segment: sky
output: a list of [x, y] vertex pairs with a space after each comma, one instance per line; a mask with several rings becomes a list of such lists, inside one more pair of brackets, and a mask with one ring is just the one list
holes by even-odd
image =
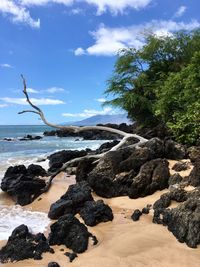
[[19, 111], [29, 108], [22, 92], [23, 85], [19, 74], [23, 74], [26, 79], [29, 94], [33, 102], [38, 105], [45, 113], [49, 121], [58, 123], [81, 120], [97, 114], [115, 114], [123, 112], [110, 107], [101, 107], [106, 97], [104, 93], [107, 86], [107, 81], [112, 75], [118, 51], [123, 48], [133, 47], [140, 48], [144, 43], [143, 32], [150, 31], [160, 36], [180, 30], [192, 30], [200, 26], [200, 0], [194, 0], [72, 0], [0, 0], [0, 125], [15, 124], [42, 124], [36, 114], [28, 114], [18, 115]]

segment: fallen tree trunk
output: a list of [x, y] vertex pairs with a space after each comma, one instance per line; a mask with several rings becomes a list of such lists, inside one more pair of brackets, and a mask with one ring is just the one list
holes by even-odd
[[21, 75], [23, 82], [23, 92], [29, 105], [34, 109], [30, 110], [24, 110], [18, 113], [18, 114], [31, 113], [37, 114], [46, 125], [64, 131], [71, 131], [75, 133], [77, 133], [90, 130], [97, 130], [110, 132], [121, 136], [123, 138], [122, 139], [117, 145], [113, 147], [108, 151], [107, 152], [96, 155], [87, 155], [83, 157], [77, 158], [74, 159], [67, 162], [57, 171], [50, 176], [49, 181], [48, 180], [46, 187], [42, 190], [42, 194], [43, 192], [47, 192], [50, 188], [53, 180], [60, 172], [65, 171], [68, 166], [74, 163], [79, 162], [84, 159], [93, 158], [98, 160], [110, 151], [115, 151], [123, 147], [130, 138], [134, 138], [138, 140], [138, 141], [134, 146], [136, 147], [143, 143], [144, 143], [148, 140], [136, 134], [133, 134], [127, 133], [123, 131], [109, 127], [101, 126], [85, 126], [81, 127], [75, 126], [64, 126], [55, 124], [48, 121], [45, 116], [43, 112], [39, 107], [32, 103], [31, 99], [30, 99], [27, 91], [27, 87], [25, 78]]

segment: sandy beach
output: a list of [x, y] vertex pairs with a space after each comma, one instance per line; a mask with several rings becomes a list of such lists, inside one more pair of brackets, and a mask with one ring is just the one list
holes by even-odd
[[[63, 253], [69, 251], [65, 246], [54, 246], [55, 254], [45, 253], [41, 261], [28, 260], [12, 263], [3, 264], [0, 266], [9, 267], [15, 266], [18, 267], [30, 267], [35, 266], [46, 267], [50, 261], [57, 261], [61, 266], [88, 267], [110, 267], [114, 266], [125, 267], [141, 267], [145, 266], [152, 267], [169, 267], [174, 266], [179, 267], [186, 267], [190, 266], [195, 267], [200, 266], [200, 248], [196, 249], [192, 249], [183, 244], [179, 243], [176, 239], [167, 229], [161, 225], [152, 224], [152, 213], [142, 216], [138, 222], [133, 222], [130, 217], [135, 209], [141, 209], [148, 204], [152, 204], [158, 199], [160, 195], [168, 190], [164, 190], [147, 197], [134, 200], [127, 197], [120, 197], [103, 200], [112, 208], [114, 215], [114, 219], [112, 222], [102, 223], [94, 227], [88, 227], [89, 231], [95, 235], [100, 242], [94, 247], [91, 242], [88, 249], [84, 254], [79, 254], [78, 258], [73, 261], [73, 263], [69, 263], [69, 259]], [[75, 183], [75, 177], [62, 173], [56, 177], [49, 192], [43, 195], [33, 203], [23, 208], [35, 211], [39, 211], [48, 212], [50, 205], [66, 192], [69, 185]], [[8, 205], [13, 205], [13, 201], [2, 192], [1, 203]], [[175, 161], [170, 161], [170, 167], [174, 165]], [[1, 241], [0, 243], [1, 247], [7, 241]], [[180, 174], [187, 175], [190, 170]], [[100, 199], [100, 198], [94, 195], [95, 199]], [[59, 250], [64, 249], [64, 251]]]

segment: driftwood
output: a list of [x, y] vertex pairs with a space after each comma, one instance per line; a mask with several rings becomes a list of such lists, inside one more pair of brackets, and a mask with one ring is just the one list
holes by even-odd
[[131, 145], [136, 147], [143, 143], [144, 143], [148, 140], [136, 134], [133, 134], [127, 133], [123, 131], [109, 127], [99, 126], [85, 126], [81, 127], [75, 126], [64, 126], [55, 124], [48, 121], [45, 116], [43, 112], [38, 106], [34, 105], [30, 99], [27, 91], [27, 87], [25, 78], [21, 75], [23, 82], [23, 92], [29, 105], [34, 109], [30, 110], [24, 110], [18, 113], [19, 114], [29, 113], [33, 113], [37, 114], [46, 125], [52, 127], [59, 129], [63, 131], [70, 131], [76, 133], [77, 133], [90, 130], [97, 130], [110, 132], [121, 136], [123, 138], [122, 139], [117, 145], [113, 147], [108, 151], [107, 152], [95, 155], [87, 155], [83, 157], [77, 158], [74, 159], [67, 162], [57, 171], [51, 175], [48, 182], [46, 187], [45, 188], [42, 192], [47, 192], [49, 189], [53, 180], [60, 172], [65, 171], [68, 166], [74, 163], [80, 162], [81, 161], [85, 159], [92, 158], [98, 160], [110, 151], [115, 151], [121, 148], [129, 139], [130, 138], [134, 138], [138, 140], [137, 144]]

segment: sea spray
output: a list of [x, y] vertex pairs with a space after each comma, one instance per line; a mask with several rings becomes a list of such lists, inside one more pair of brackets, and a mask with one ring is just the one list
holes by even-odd
[[22, 224], [23, 224], [27, 225], [30, 231], [34, 234], [41, 232], [41, 233], [45, 231], [50, 223], [50, 219], [48, 217], [46, 213], [33, 211], [24, 209], [20, 206], [18, 205], [12, 206], [0, 205], [0, 240], [6, 240], [11, 234], [14, 229], [18, 226]]

